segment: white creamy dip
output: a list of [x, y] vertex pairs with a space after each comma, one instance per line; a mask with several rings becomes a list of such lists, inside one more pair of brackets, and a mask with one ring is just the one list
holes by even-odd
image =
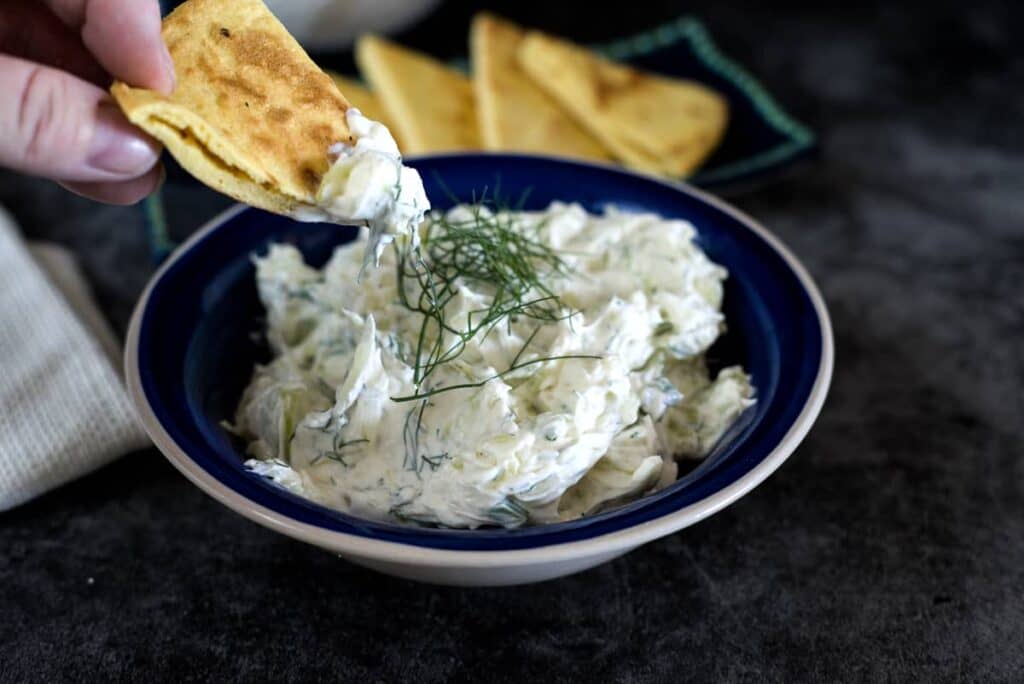
[[[322, 271], [306, 265], [297, 249], [278, 244], [256, 261], [259, 293], [268, 313], [267, 335], [275, 360], [257, 369], [238, 406], [235, 430], [249, 442], [247, 466], [302, 496], [362, 517], [459, 527], [514, 526], [573, 519], [640, 496], [673, 482], [678, 458], [702, 458], [754, 400], [749, 377], [738, 367], [727, 368], [710, 378], [703, 355], [723, 330], [722, 285], [727, 271], [710, 261], [694, 242], [694, 227], [684, 221], [609, 209], [602, 215], [590, 215], [577, 205], [554, 203], [544, 212], [482, 214], [529, 236], [560, 259], [565, 268], [543, 273], [543, 285], [559, 297], [564, 315], [550, 321], [516, 313], [461, 342], [449, 331], [434, 349], [457, 351], [422, 379], [424, 352], [438, 336], [427, 327], [426, 346], [419, 344], [424, 315], [408, 306], [422, 301], [419, 280], [404, 278], [405, 303], [398, 290], [398, 261], [409, 258], [411, 237], [398, 237], [400, 249], [383, 252], [380, 269], [368, 269], [357, 283], [366, 239], [339, 247]], [[496, 296], [491, 284], [456, 277], [442, 319], [455, 333], [477, 324]], [[420, 229], [424, 255], [439, 238], [431, 225], [474, 226], [474, 209], [459, 206], [444, 215], [432, 214]]]
[[403, 165], [400, 150], [387, 127], [366, 117], [355, 107], [346, 111], [347, 124], [356, 141], [354, 145], [338, 142], [328, 150], [332, 163], [322, 180], [317, 193], [317, 206], [298, 208], [292, 218], [307, 221], [328, 221], [343, 224], [360, 223], [370, 228], [364, 263], [377, 262], [385, 247], [399, 235], [417, 236], [415, 230], [430, 207], [418, 172]]

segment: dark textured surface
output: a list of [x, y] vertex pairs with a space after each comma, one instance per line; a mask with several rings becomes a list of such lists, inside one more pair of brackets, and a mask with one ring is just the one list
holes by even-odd
[[[823, 159], [804, 173], [733, 199], [785, 239], [819, 281], [833, 314], [837, 340], [837, 369], [829, 403], [805, 443], [779, 473], [740, 502], [706, 521], [595, 570], [546, 584], [500, 591], [435, 588], [377, 576], [245, 521], [194, 489], [153, 451], [142, 452], [0, 518], [0, 681], [116, 680], [715, 681], [1021, 681], [1024, 677], [1024, 301], [1024, 54], [1017, 34], [1024, 18], [1016, 6], [974, 3], [914, 11], [896, 4], [834, 14], [812, 3], [787, 9], [652, 2], [599, 17], [575, 4], [505, 3], [510, 15], [588, 40], [615, 37], [691, 8], [704, 19], [724, 49], [751, 67], [784, 103], [823, 134]], [[12, 208], [32, 236], [47, 236], [75, 246], [111, 319], [121, 327], [150, 270], [136, 212], [90, 205], [40, 182], [0, 175], [0, 200]], [[412, 41], [449, 56], [463, 51], [461, 32], [469, 4], [456, 4], [412, 34]], [[168, 189], [175, 222], [196, 226], [224, 203], [202, 190]]]

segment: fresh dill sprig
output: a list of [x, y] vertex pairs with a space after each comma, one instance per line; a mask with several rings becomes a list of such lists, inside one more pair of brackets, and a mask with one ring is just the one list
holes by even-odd
[[423, 415], [427, 405], [427, 400], [423, 400], [418, 408], [414, 407], [407, 412], [403, 427], [403, 440], [406, 452], [404, 457], [403, 466], [406, 470], [411, 470], [419, 473], [419, 437], [422, 430]]
[[422, 392], [417, 390], [416, 394], [396, 397], [391, 397], [392, 401], [399, 403], [424, 399], [440, 393], [461, 389], [478, 388], [493, 380], [503, 377], [523, 368], [551, 361], [574, 359], [601, 359], [598, 355], [576, 354], [572, 355], [562, 355], [542, 357], [511, 365], [505, 370], [492, 375], [479, 381], [449, 385]]
[[[551, 356], [519, 362], [542, 325], [570, 319], [575, 313], [565, 307], [546, 282], [569, 273], [569, 266], [557, 252], [539, 238], [541, 224], [523, 225], [512, 212], [500, 208], [489, 210], [484, 197], [470, 205], [470, 217], [456, 218], [443, 214], [434, 216], [426, 226], [418, 251], [405, 244], [397, 247], [396, 279], [399, 302], [409, 310], [421, 314], [422, 318], [412, 353], [415, 391], [410, 395], [391, 398], [397, 402], [420, 400], [441, 392], [476, 387], [530, 365], [567, 358], [599, 358], [588, 355]], [[531, 319], [538, 323], [507, 369], [478, 382], [451, 385], [423, 391], [426, 381], [437, 368], [458, 358], [471, 340], [479, 334], [485, 337], [497, 326], [503, 323], [509, 326], [518, 319]], [[472, 285], [488, 294], [491, 300], [486, 307], [468, 312], [464, 326], [456, 327], [448, 315], [448, 307], [458, 294], [460, 284]]]
[[332, 449], [328, 451], [320, 451], [314, 458], [309, 461], [310, 467], [325, 459], [341, 464], [347, 468], [349, 464], [342, 453], [345, 448], [355, 445], [369, 443], [368, 439], [364, 438], [342, 441], [339, 434], [335, 434], [332, 445]]
[[424, 454], [420, 456], [422, 461], [431, 471], [435, 471], [440, 468], [444, 461], [452, 459], [449, 452], [445, 451], [432, 456]]

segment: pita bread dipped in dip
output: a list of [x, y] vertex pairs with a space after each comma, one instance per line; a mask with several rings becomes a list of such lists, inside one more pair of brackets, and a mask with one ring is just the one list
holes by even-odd
[[304, 221], [327, 221], [344, 224], [363, 223], [371, 229], [366, 259], [378, 259], [385, 245], [403, 233], [416, 240], [416, 227], [430, 206], [417, 171], [404, 166], [396, 143], [385, 125], [368, 119], [345, 98], [332, 79], [317, 66], [260, 0], [187, 0], [164, 20], [163, 36], [175, 64], [178, 85], [170, 96], [116, 82], [111, 92], [129, 120], [162, 142], [183, 168], [210, 187], [247, 204]]

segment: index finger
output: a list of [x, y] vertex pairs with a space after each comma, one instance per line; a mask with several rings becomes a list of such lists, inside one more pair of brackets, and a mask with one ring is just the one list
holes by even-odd
[[84, 44], [111, 75], [133, 86], [149, 88], [169, 95], [174, 86], [173, 63], [161, 36], [161, 24], [160, 9], [157, 0], [44, 0], [54, 13], [71, 28], [80, 32]]

